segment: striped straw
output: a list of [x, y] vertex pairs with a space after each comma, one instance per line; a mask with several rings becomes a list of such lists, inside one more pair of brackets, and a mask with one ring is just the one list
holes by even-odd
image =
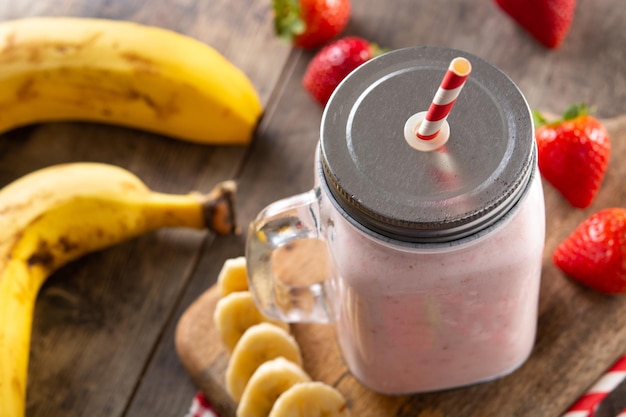
[[624, 355], [608, 369], [597, 382], [582, 396], [572, 405], [562, 417], [593, 417], [603, 399], [619, 386], [626, 377], [626, 355]]
[[626, 408], [622, 410], [616, 417], [626, 417]]
[[452, 60], [427, 112], [424, 120], [419, 127], [417, 133], [417, 137], [423, 140], [431, 140], [436, 137], [452, 108], [471, 71], [471, 65], [469, 61], [462, 57], [458, 57]]

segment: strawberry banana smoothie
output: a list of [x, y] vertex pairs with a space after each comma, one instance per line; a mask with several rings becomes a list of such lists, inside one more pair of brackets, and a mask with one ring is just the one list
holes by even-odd
[[[370, 389], [387, 394], [403, 394], [446, 389], [490, 380], [514, 371], [528, 358], [534, 344], [545, 229], [544, 205], [531, 112], [522, 94], [504, 73], [480, 58], [463, 52], [439, 47], [416, 47], [393, 51], [367, 61], [345, 78], [332, 95], [324, 111], [315, 163], [314, 190], [271, 204], [251, 223], [246, 252], [251, 290], [260, 309], [269, 316], [291, 322], [333, 322], [344, 360], [352, 374]], [[331, 263], [325, 282], [287, 287], [272, 275], [272, 252], [299, 239], [319, 238], [325, 243]]]
[[534, 176], [528, 194], [508, 216], [478, 237], [467, 238], [454, 244], [435, 248], [402, 248], [376, 239], [356, 229], [333, 209], [329, 210], [334, 224], [329, 232], [329, 248], [335, 262], [336, 276], [329, 284], [334, 298], [336, 332], [345, 361], [355, 377], [370, 389], [383, 393], [414, 393], [460, 386], [491, 379], [510, 373], [522, 364], [530, 354], [534, 342], [544, 234], [543, 204], [542, 188], [539, 176]]

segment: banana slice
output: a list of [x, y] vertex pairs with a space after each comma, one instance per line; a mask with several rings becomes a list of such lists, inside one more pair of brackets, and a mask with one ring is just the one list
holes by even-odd
[[288, 332], [290, 328], [288, 324], [270, 319], [264, 316], [257, 308], [254, 302], [252, 294], [248, 291], [243, 291], [239, 292], [233, 292], [218, 300], [214, 314], [214, 322], [221, 339], [230, 353], [234, 349], [237, 343], [245, 331], [252, 326], [264, 322], [268, 322], [282, 328]]
[[301, 367], [289, 361], [282, 357], [268, 361], [260, 365], [251, 377], [247, 384], [242, 396], [241, 401], [237, 409], [237, 417], [267, 417], [269, 414], [276, 399], [284, 392], [292, 386], [297, 383], [310, 381], [310, 377], [303, 371]]
[[248, 290], [247, 271], [245, 256], [240, 257], [232, 258], [226, 260], [218, 276], [217, 281], [221, 296], [223, 297], [233, 292], [244, 291]]
[[290, 361], [300, 366], [302, 365], [302, 359], [299, 347], [295, 339], [284, 329], [268, 323], [259, 323], [245, 331], [232, 353], [225, 375], [227, 391], [235, 401], [239, 401], [250, 378], [259, 366], [267, 361], [281, 356]]
[[278, 397], [268, 416], [271, 417], [349, 417], [350, 413], [345, 399], [341, 393], [333, 387], [321, 382], [304, 382], [295, 384]]

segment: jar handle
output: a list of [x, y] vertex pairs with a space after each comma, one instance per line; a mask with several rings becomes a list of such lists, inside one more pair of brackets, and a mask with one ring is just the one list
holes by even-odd
[[319, 187], [307, 192], [272, 203], [259, 213], [255, 220], [249, 226], [246, 245], [246, 255], [249, 286], [258, 307], [265, 316], [286, 322], [304, 322], [327, 323], [333, 321], [327, 298], [325, 282], [330, 273], [326, 247], [320, 228], [319, 202], [321, 195]]

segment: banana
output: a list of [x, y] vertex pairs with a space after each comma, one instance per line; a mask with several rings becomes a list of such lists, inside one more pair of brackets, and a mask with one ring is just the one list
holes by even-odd
[[61, 17], [34, 17], [0, 23], [0, 132], [30, 123], [66, 120], [89, 121], [121, 125], [150, 131], [193, 142], [217, 144], [244, 144], [249, 142], [263, 109], [256, 91], [246, 75], [212, 47], [194, 39], [165, 29], [128, 22], [100, 19]]
[[217, 282], [220, 294], [223, 297], [233, 292], [244, 291], [248, 291], [248, 288], [246, 260], [244, 256], [228, 259], [224, 263], [224, 264], [218, 275]]
[[333, 387], [321, 382], [302, 382], [293, 385], [278, 397], [271, 410], [268, 417], [349, 417], [350, 413], [345, 399], [341, 393]]
[[303, 365], [299, 347], [295, 339], [282, 328], [266, 323], [261, 323], [251, 327], [244, 333], [233, 351], [227, 367], [225, 375], [227, 391], [235, 401], [239, 401], [250, 378], [259, 366], [269, 360], [279, 357], [283, 357], [299, 366]]
[[267, 318], [256, 307], [252, 294], [247, 290], [242, 292], [234, 292], [218, 300], [214, 314], [214, 322], [221, 339], [229, 352], [232, 352], [238, 342], [245, 331], [252, 326], [263, 322], [267, 322], [282, 328], [286, 331], [290, 331], [288, 324]]
[[20, 417], [24, 415], [31, 326], [35, 300], [41, 285], [51, 273], [66, 263], [88, 252], [98, 250], [161, 227], [177, 226], [201, 229], [207, 228], [218, 234], [232, 233], [236, 228], [233, 222], [233, 204], [234, 182], [219, 183], [209, 195], [196, 194], [178, 195], [153, 192], [135, 175], [119, 167], [96, 163], [72, 163], [45, 168], [22, 177], [0, 190], [0, 416]]
[[297, 365], [281, 357], [278, 358], [268, 361], [260, 365], [249, 380], [244, 391], [237, 409], [237, 417], [268, 417], [274, 403], [279, 396], [289, 388], [295, 384], [301, 382], [307, 382], [311, 380], [309, 376]]

